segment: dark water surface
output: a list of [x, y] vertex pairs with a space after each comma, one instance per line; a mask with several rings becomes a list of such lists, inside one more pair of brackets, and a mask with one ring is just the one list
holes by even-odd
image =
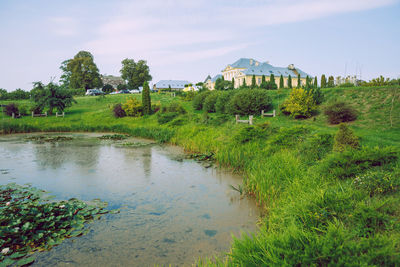
[[[259, 211], [252, 200], [240, 198], [239, 193], [231, 189], [230, 185], [237, 185], [241, 183], [241, 179], [227, 172], [213, 168], [207, 168], [192, 160], [184, 159], [183, 151], [176, 147], [153, 144], [149, 140], [129, 139], [118, 141], [105, 141], [95, 138], [102, 134], [61, 134], [64, 136], [72, 136], [74, 140], [52, 143], [41, 143], [25, 140], [31, 135], [20, 135], [0, 136], [0, 184], [14, 182], [19, 184], [30, 183], [34, 186], [49, 191], [60, 200], [74, 197], [83, 200], [98, 198], [109, 203], [109, 208], [120, 208], [122, 213], [103, 216], [101, 220], [88, 225], [90, 232], [84, 236], [66, 240], [60, 245], [47, 252], [40, 253], [34, 265], [39, 266], [151, 266], [155, 264], [190, 265], [201, 256], [221, 255], [229, 250], [232, 234], [237, 236], [242, 232], [255, 232]], [[60, 134], [44, 134], [49, 137]], [[127, 142], [135, 146], [124, 146]]]

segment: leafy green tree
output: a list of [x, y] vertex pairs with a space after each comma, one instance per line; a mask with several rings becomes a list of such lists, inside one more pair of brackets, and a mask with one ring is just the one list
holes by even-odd
[[147, 81], [145, 81], [143, 85], [142, 99], [143, 113], [145, 115], [151, 114], [151, 105], [150, 90], [149, 85]]
[[149, 66], [148, 66], [146, 61], [144, 60], [140, 60], [136, 62], [132, 59], [125, 58], [121, 63], [122, 63], [122, 67], [120, 71], [122, 79], [124, 79], [127, 83], [128, 88], [131, 89], [135, 89], [144, 84], [144, 82], [147, 82], [152, 80], [152, 76], [148, 73], [150, 73]]
[[286, 99], [282, 105], [281, 109], [287, 114], [289, 114], [295, 118], [306, 118], [310, 117], [314, 114], [317, 109], [317, 106], [313, 98], [311, 91], [308, 91], [302, 88], [294, 88], [291, 92], [289, 98]]
[[0, 100], [4, 100], [8, 98], [8, 93], [5, 89], [1, 88], [0, 89]]
[[357, 149], [360, 147], [358, 138], [350, 128], [348, 128], [346, 124], [342, 123], [340, 124], [339, 125], [339, 129], [337, 133], [334, 138], [334, 141], [333, 150], [338, 152], [342, 152], [348, 149]]
[[252, 82], [251, 86], [252, 88], [256, 88], [257, 86], [256, 82], [256, 78], [254, 74], [252, 77]]
[[102, 89], [103, 92], [106, 93], [110, 93], [114, 91], [114, 90], [113, 86], [109, 84], [105, 84]]
[[241, 88], [247, 88], [246, 79], [244, 76], [243, 80], [243, 84], [242, 82]]
[[54, 83], [50, 82], [48, 85], [44, 86], [41, 82], [34, 83], [34, 87], [31, 91], [32, 95], [32, 99], [34, 100], [35, 104], [35, 110], [42, 110], [47, 107], [50, 115], [55, 108], [60, 112], [64, 111], [65, 107], [70, 107], [72, 104], [77, 102], [73, 98], [72, 94], [69, 90], [65, 89], [58, 85]]
[[326, 88], [327, 87], [327, 83], [325, 74], [324, 73], [321, 77], [321, 88]]
[[280, 81], [279, 88], [282, 89], [284, 88], [284, 79], [282, 74], [280, 77]]
[[292, 79], [291, 75], [289, 75], [288, 80], [288, 88], [290, 88], [291, 90], [292, 86]]
[[73, 89], [78, 89], [82, 88], [88, 90], [86, 89], [97, 88], [102, 87], [102, 81], [100, 77], [99, 70], [94, 62], [94, 59], [91, 53], [86, 51], [80, 51], [75, 55], [73, 59], [67, 60], [67, 62], [64, 61], [60, 68], [62, 69], [66, 66], [65, 71], [62, 76], [65, 82], [69, 83], [69, 87]]
[[299, 73], [298, 75], [298, 79], [297, 88], [300, 88], [301, 86], [301, 77]]
[[70, 86], [71, 74], [72, 74], [70, 70], [68, 69], [68, 65], [71, 60], [72, 59], [67, 59], [69, 60], [66, 60], [61, 63], [60, 69], [62, 72], [62, 76], [61, 74], [60, 79], [59, 81], [61, 85], [65, 88], [69, 88]]
[[217, 78], [217, 80], [215, 82], [215, 87], [214, 85], [215, 90], [224, 90], [224, 78], [223, 76], [219, 78]]
[[24, 99], [29, 99], [30, 95], [30, 93], [19, 88], [13, 91], [8, 93], [7, 95], [7, 99], [19, 100]]
[[232, 78], [231, 83], [231, 88], [229, 89], [234, 89], [235, 85], [234, 80], [234, 78]]
[[307, 74], [306, 78], [306, 82], [305, 89], [307, 90], [311, 89], [311, 85], [310, 78]]
[[274, 74], [271, 74], [270, 77], [269, 83], [271, 84], [275, 84], [276, 86]]
[[328, 81], [328, 87], [331, 88], [335, 86], [334, 83], [334, 77], [333, 76], [329, 76]]
[[317, 76], [315, 76], [314, 80], [313, 87], [316, 88], [318, 87], [318, 83]]

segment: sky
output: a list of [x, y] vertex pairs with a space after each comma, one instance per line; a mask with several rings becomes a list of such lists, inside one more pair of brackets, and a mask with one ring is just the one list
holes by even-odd
[[147, 60], [154, 83], [166, 79], [188, 80], [192, 82], [204, 81], [208, 74], [215, 76], [228, 65], [243, 57], [252, 58], [261, 62], [267, 61], [274, 66], [285, 67], [292, 64], [313, 76], [330, 75], [336, 76], [355, 75], [366, 81], [381, 75], [392, 78], [400, 78], [400, 0], [221, 0], [152, 0], [140, 1], [114, 0], [79, 0], [0, 0], [0, 87], [10, 91], [20, 88], [30, 90], [34, 81], [58, 81], [61, 74], [59, 67], [64, 60], [69, 59], [82, 50], [91, 52], [101, 74], [119, 75], [122, 59]]

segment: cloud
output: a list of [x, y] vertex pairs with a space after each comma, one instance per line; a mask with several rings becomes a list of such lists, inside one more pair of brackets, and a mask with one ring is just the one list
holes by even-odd
[[69, 37], [74, 36], [78, 34], [79, 24], [78, 20], [74, 18], [70, 17], [52, 17], [49, 19], [49, 23], [51, 31], [55, 34], [61, 36]]

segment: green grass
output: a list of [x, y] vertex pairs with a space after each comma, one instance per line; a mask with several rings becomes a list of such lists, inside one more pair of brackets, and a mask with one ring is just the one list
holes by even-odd
[[[114, 118], [111, 111], [113, 104], [124, 101], [125, 95], [108, 96], [104, 99], [97, 97], [80, 97], [77, 104], [66, 110], [66, 118], [36, 118], [26, 117], [19, 119], [1, 118], [1, 130], [5, 133], [37, 131], [103, 131], [130, 134], [179, 145], [189, 152], [200, 154], [212, 153], [219, 164], [243, 175], [245, 192], [253, 196], [264, 210], [259, 232], [250, 237], [245, 235], [234, 240], [231, 250], [226, 257], [217, 259], [199, 259], [197, 265], [240, 266], [324, 265], [374, 266], [383, 265], [394, 266], [400, 264], [400, 187], [400, 87], [361, 88], [324, 88], [326, 100], [321, 106], [318, 116], [305, 120], [295, 120], [280, 114], [274, 118], [254, 118], [255, 125], [270, 122], [264, 133], [252, 135], [250, 139], [237, 137], [247, 132], [244, 124], [235, 125], [233, 116], [222, 124], [217, 114], [209, 114], [210, 118], [206, 122], [201, 111], [194, 111], [190, 102], [182, 102], [188, 113], [162, 125], [158, 124], [156, 115], [139, 118]], [[361, 150], [339, 154], [332, 151], [333, 138], [339, 127], [329, 125], [322, 111], [327, 104], [335, 100], [343, 100], [350, 103], [359, 113], [358, 119], [348, 125], [360, 139]], [[289, 90], [269, 91], [276, 110], [289, 94]], [[177, 100], [167, 95], [152, 94], [152, 102], [168, 103]], [[359, 186], [354, 182], [361, 177], [368, 182], [368, 188]], [[390, 120], [393, 92], [397, 92], [397, 98], [393, 101], [392, 124]]]

